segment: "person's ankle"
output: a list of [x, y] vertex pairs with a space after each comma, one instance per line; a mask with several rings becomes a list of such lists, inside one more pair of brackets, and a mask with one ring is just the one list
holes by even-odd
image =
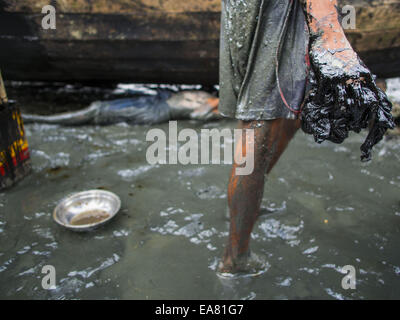
[[217, 270], [217, 276], [224, 278], [247, 277], [257, 276], [264, 273], [268, 270], [270, 265], [267, 261], [267, 258], [263, 255], [257, 255], [249, 250], [243, 254], [237, 255], [230, 255], [228, 251], [224, 255], [223, 259], [220, 263]]
[[238, 270], [242, 266], [245, 264], [250, 256], [250, 251], [248, 250], [241, 253], [236, 252], [229, 247], [228, 246], [225, 250], [219, 269], [225, 269], [227, 273], [228, 272], [234, 272]]

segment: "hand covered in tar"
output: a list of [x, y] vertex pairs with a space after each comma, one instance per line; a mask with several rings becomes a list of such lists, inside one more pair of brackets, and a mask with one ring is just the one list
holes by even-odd
[[392, 106], [384, 92], [375, 85], [374, 77], [358, 56], [349, 43], [339, 22], [336, 7], [331, 4], [337, 1], [323, 0], [307, 0], [308, 22], [311, 34], [310, 60], [312, 68], [310, 76], [311, 88], [302, 111], [302, 127], [305, 132], [313, 135], [316, 141], [320, 143], [326, 140], [341, 144], [348, 136], [350, 131], [358, 132], [370, 126], [370, 131], [364, 143], [361, 147], [362, 154], [360, 158], [364, 161], [370, 160], [372, 147], [380, 141], [388, 128], [393, 128], [394, 124], [391, 112]]

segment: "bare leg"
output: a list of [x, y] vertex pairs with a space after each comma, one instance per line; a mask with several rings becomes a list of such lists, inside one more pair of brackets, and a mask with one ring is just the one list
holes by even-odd
[[[254, 129], [254, 170], [252, 174], [245, 176], [235, 175], [237, 164], [233, 165], [228, 188], [228, 202], [230, 213], [230, 231], [228, 243], [223, 258], [222, 262], [219, 267], [219, 272], [228, 273], [246, 272], [247, 261], [249, 256], [249, 242], [251, 233], [259, 213], [264, 187], [265, 175], [270, 172], [282, 154], [300, 126], [300, 120], [277, 119], [269, 121], [250, 121], [246, 122], [242, 121], [239, 124], [239, 128], [246, 129]], [[250, 148], [243, 148], [244, 152], [250, 152]], [[246, 143], [246, 135], [243, 135], [243, 144]]]

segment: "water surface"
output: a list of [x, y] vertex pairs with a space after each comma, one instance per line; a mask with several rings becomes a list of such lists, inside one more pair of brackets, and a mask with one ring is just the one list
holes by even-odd
[[[229, 224], [226, 218], [226, 193], [230, 165], [149, 165], [144, 157], [148, 145], [144, 138], [150, 127], [125, 125], [69, 127], [33, 124], [26, 126], [33, 164], [33, 173], [15, 187], [0, 194], [0, 298], [67, 299], [218, 299], [400, 299], [400, 253], [397, 246], [400, 239], [400, 174], [399, 170], [400, 153], [399, 140], [391, 139], [377, 146], [372, 163], [361, 164], [359, 147], [366, 135], [353, 135], [342, 145], [327, 143], [318, 145], [300, 131], [268, 178], [262, 205], [265, 213], [254, 228], [252, 250], [267, 255], [270, 268], [265, 274], [255, 279], [221, 280], [216, 277], [215, 268], [225, 243]], [[87, 233], [76, 233], [63, 229], [52, 220], [52, 210], [63, 197], [71, 193], [96, 188], [112, 191], [122, 198], [122, 210], [112, 221], [100, 229]], [[357, 290], [344, 290], [341, 286], [342, 276], [341, 267], [353, 264], [357, 273]], [[180, 120], [178, 128], [192, 128], [199, 132], [203, 128], [235, 128], [235, 121], [226, 121], [204, 124]], [[52, 264], [56, 270], [56, 290], [42, 290], [42, 268]], [[168, 131], [168, 124], [156, 126]]]

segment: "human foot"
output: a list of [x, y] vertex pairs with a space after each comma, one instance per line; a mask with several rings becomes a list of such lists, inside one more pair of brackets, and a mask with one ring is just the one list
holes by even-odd
[[228, 279], [243, 277], [255, 277], [260, 275], [266, 272], [269, 268], [269, 264], [265, 256], [260, 254], [256, 254], [251, 252], [247, 255], [233, 260], [230, 256], [223, 259], [218, 266], [217, 272], [217, 276], [221, 278], [230, 278]]

